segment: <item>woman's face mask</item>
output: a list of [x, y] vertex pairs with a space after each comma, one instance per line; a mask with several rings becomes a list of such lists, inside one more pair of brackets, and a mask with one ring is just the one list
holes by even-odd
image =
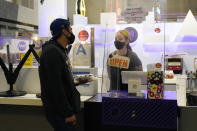
[[116, 49], [120, 50], [124, 48], [126, 45], [126, 39], [124, 35], [119, 32], [117, 32], [115, 38], [114, 44], [116, 48]]
[[115, 41], [114, 44], [116, 48], [116, 49], [120, 50], [124, 48], [125, 44], [125, 42]]

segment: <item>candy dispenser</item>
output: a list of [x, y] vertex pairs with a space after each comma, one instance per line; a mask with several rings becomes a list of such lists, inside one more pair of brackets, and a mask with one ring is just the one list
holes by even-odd
[[157, 63], [158, 64], [152, 64], [154, 65], [150, 68], [152, 69], [148, 68], [147, 77], [147, 98], [150, 99], [163, 99], [164, 86], [163, 81], [163, 71], [161, 71], [161, 64]]

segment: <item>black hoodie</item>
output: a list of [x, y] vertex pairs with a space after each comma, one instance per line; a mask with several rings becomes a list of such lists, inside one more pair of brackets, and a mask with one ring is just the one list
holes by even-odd
[[66, 118], [71, 116], [74, 114], [78, 113], [80, 110], [80, 95], [76, 88], [75, 88], [73, 76], [71, 70], [70, 62], [69, 61], [66, 50], [59, 44], [56, 42], [51, 40], [51, 41], [45, 43], [42, 47], [42, 53], [40, 57], [40, 61], [39, 72], [41, 87], [41, 97], [44, 108], [47, 115], [60, 115]]

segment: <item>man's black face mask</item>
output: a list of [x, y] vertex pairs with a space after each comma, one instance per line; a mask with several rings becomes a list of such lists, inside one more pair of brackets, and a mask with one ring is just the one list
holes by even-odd
[[67, 30], [70, 34], [70, 36], [67, 36], [64, 34], [67, 39], [69, 40], [69, 44], [73, 44], [73, 43], [75, 40], [75, 35], [71, 32]]
[[72, 32], [70, 37], [67, 37], [69, 41], [69, 44], [73, 44], [75, 40], [75, 36]]

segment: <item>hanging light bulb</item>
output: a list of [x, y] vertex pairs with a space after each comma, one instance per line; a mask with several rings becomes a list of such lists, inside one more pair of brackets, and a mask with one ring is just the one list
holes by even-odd
[[155, 32], [158, 33], [162, 32], [161, 31], [161, 29], [159, 28], [155, 28]]
[[159, 0], [155, 0], [154, 10], [155, 16], [155, 21], [156, 21], [154, 30], [156, 33], [160, 33], [161, 31], [160, 27], [159, 26], [159, 21], [161, 20], [160, 16], [161, 12], [160, 8], [160, 4]]
[[154, 31], [157, 33], [160, 33], [161, 31], [160, 27], [159, 26], [159, 22], [157, 21], [155, 25]]

